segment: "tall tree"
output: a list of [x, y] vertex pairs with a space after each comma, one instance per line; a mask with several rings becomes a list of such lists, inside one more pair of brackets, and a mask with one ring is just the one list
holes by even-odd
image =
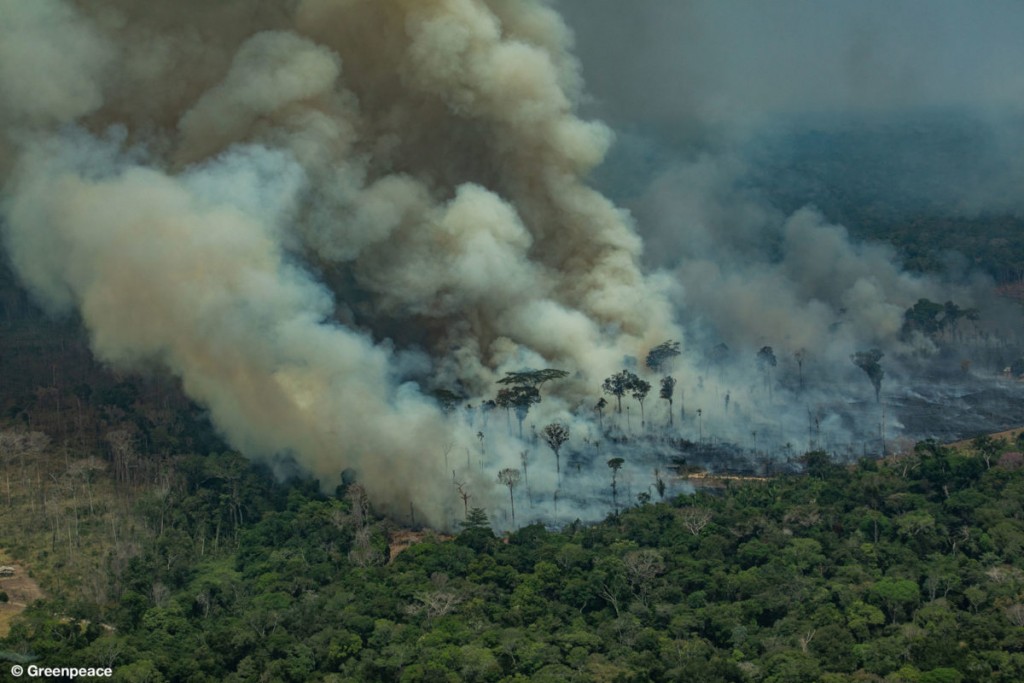
[[536, 386], [526, 385], [516, 385], [511, 388], [512, 402], [517, 417], [519, 429], [519, 438], [523, 439], [523, 424], [532, 405], [540, 402], [541, 398], [538, 390]]
[[489, 415], [494, 409], [498, 407], [496, 401], [492, 399], [481, 402], [481, 412], [483, 424], [483, 429], [487, 429]]
[[617, 413], [621, 414], [622, 410], [621, 399], [628, 391], [632, 383], [631, 378], [636, 376], [625, 369], [620, 372], [612, 375], [604, 380], [602, 387], [604, 393], [614, 396], [617, 401]]
[[464, 505], [464, 516], [468, 521], [469, 513], [468, 502], [472, 497], [465, 488], [465, 482], [455, 482], [459, 497], [462, 501]]
[[804, 385], [802, 371], [803, 366], [807, 353], [806, 349], [800, 348], [793, 354], [798, 366], [798, 375], [799, 387], [802, 392]]
[[475, 507], [467, 511], [463, 527], [466, 529], [490, 529], [490, 523], [485, 511], [481, 508]]
[[674, 389], [676, 385], [676, 381], [671, 375], [667, 375], [660, 380], [660, 398], [668, 402], [669, 408], [670, 426], [674, 425], [673, 408], [673, 399]]
[[508, 487], [510, 495], [511, 512], [513, 528], [515, 525], [515, 518], [513, 490], [518, 484], [520, 480], [520, 471], [513, 468], [507, 468], [501, 470], [498, 474], [498, 479], [500, 483]]
[[664, 497], [667, 487], [666, 483], [662, 477], [659, 469], [655, 467], [654, 471], [655, 481], [655, 488], [657, 491], [661, 500], [664, 500]]
[[511, 426], [511, 410], [514, 406], [514, 395], [512, 389], [504, 388], [499, 390], [494, 401], [495, 406], [504, 409], [506, 413], [507, 427], [509, 435], [512, 435]]
[[938, 334], [943, 329], [943, 318], [946, 313], [946, 307], [940, 304], [921, 297], [911, 308], [905, 310], [902, 331], [903, 336], [907, 336], [913, 332], [918, 332], [929, 336]]
[[617, 500], [617, 474], [624, 462], [624, 459], [620, 457], [616, 457], [608, 460], [607, 464], [612, 471], [612, 485], [613, 501], [616, 514], [618, 513]]
[[765, 386], [770, 398], [772, 394], [772, 388], [771, 373], [773, 368], [777, 366], [777, 360], [772, 347], [766, 345], [759, 350], [756, 357], [759, 368], [763, 375]]
[[560, 483], [560, 449], [569, 438], [570, 434], [569, 427], [560, 423], [551, 423], [544, 427], [542, 434], [545, 441], [553, 451], [556, 458], [556, 472]]
[[629, 388], [631, 396], [639, 403], [641, 410], [641, 420], [642, 432], [645, 426], [644, 402], [651, 388], [650, 383], [634, 375], [633, 380]]
[[607, 402], [602, 396], [597, 402], [594, 407], [594, 409], [597, 413], [599, 418], [599, 431], [603, 433], [603, 409], [607, 406]]
[[943, 305], [944, 313], [942, 321], [943, 327], [949, 330], [949, 335], [952, 341], [957, 337], [958, 326], [961, 319], [966, 319], [974, 321], [978, 320], [978, 309], [963, 309], [952, 301], [948, 301]]
[[442, 411], [446, 416], [451, 415], [457, 405], [463, 398], [463, 397], [447, 389], [438, 389], [433, 392], [433, 396], [437, 401]]
[[669, 340], [662, 343], [650, 350], [645, 359], [645, 363], [648, 368], [657, 373], [661, 372], [666, 364], [673, 358], [680, 355], [680, 344], [676, 341]]
[[499, 391], [495, 401], [496, 405], [505, 408], [507, 416], [511, 408], [515, 410], [519, 426], [519, 438], [523, 438], [523, 425], [531, 406], [541, 401], [539, 387], [546, 382], [566, 377], [569, 373], [563, 370], [547, 368], [542, 370], [534, 370], [530, 369], [519, 371], [509, 372], [496, 383], [508, 386]]
[[879, 362], [885, 354], [877, 348], [855, 353], [851, 357], [852, 362], [865, 372], [874, 387], [876, 396], [876, 401], [880, 403], [880, 394], [881, 384], [885, 373]]
[[520, 371], [506, 372], [506, 376], [496, 382], [499, 384], [506, 385], [524, 385], [528, 386], [539, 387], [546, 382], [566, 377], [569, 373], [563, 370], [547, 368], [542, 370], [533, 370], [529, 369]]

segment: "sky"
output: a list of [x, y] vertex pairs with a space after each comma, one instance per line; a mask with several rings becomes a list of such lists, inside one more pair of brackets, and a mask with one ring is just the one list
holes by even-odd
[[557, 0], [556, 5], [576, 34], [576, 49], [592, 101], [591, 110], [616, 125], [646, 123], [674, 126], [759, 123], [774, 117], [810, 114], [889, 113], [916, 107], [964, 107], [990, 113], [1024, 108], [1024, 3], [1002, 0], [967, 2], [958, 0], [834, 1], [783, 0], [772, 2], [649, 0], [627, 3], [616, 0]]

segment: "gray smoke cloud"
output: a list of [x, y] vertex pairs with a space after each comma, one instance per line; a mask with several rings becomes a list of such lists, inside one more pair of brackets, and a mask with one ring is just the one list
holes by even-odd
[[[872, 346], [886, 349], [887, 390], [901, 398], [920, 389], [911, 381], [923, 368], [902, 366], [938, 351], [927, 338], [902, 336], [903, 312], [921, 297], [980, 309], [1001, 343], [1020, 344], [1019, 313], [991, 297], [991, 283], [958, 267], [954, 278], [906, 273], [894, 248], [853, 239], [844, 225], [812, 204], [794, 205], [792, 200], [822, 186], [854, 198], [933, 215], [1022, 214], [1019, 188], [1024, 171], [1019, 152], [1024, 141], [1024, 81], [1018, 68], [1024, 49], [1013, 36], [1024, 28], [1024, 8], [1018, 3], [914, 2], [753, 3], [710, 0], [655, 0], [632, 5], [606, 0], [557, 0], [556, 5], [573, 27], [589, 95], [582, 109], [609, 122], [622, 133], [608, 163], [600, 171], [601, 186], [632, 211], [645, 241], [645, 262], [651, 267], [671, 270], [681, 289], [671, 296], [689, 340], [685, 404], [703, 408], [705, 431], [748, 445], [754, 429], [776, 441], [810, 447], [809, 424], [826, 421], [837, 442], [864, 442], [864, 431], [827, 407], [859, 400], [857, 388], [869, 386], [849, 355]], [[766, 394], [764, 371], [754, 358], [761, 347], [771, 345], [779, 361], [771, 381], [789, 386], [773, 398]], [[843, 156], [847, 178], [819, 163]], [[986, 349], [964, 347], [956, 361], [986, 354]], [[887, 416], [891, 436], [901, 433], [898, 419]], [[856, 195], [857, 184], [869, 185], [872, 194]], [[845, 143], [829, 157], [828, 144]], [[808, 383], [796, 388], [801, 370]]]
[[[330, 488], [345, 467], [355, 468], [380, 506], [405, 511], [410, 501], [430, 524], [447, 525], [455, 496], [442, 456], [480, 448], [471, 424], [444, 417], [424, 391], [457, 385], [474, 395], [493, 395], [495, 378], [525, 365], [566, 367], [574, 373], [563, 394], [544, 402], [548, 415], [565, 415], [582, 387], [594, 387], [606, 371], [665, 337], [678, 336], [663, 280], [646, 276], [639, 267], [642, 246], [628, 215], [583, 182], [612, 142], [610, 130], [574, 114], [581, 84], [568, 30], [556, 13], [541, 2], [312, 0], [298, 2], [156, 3], [3, 0], [0, 4], [0, 103], [4, 238], [12, 266], [35, 296], [52, 312], [80, 311], [98, 358], [118, 368], [141, 370], [158, 363], [181, 377], [186, 393], [204, 405], [233, 446], [256, 458], [292, 457]], [[491, 461], [518, 462], [518, 444], [498, 434], [486, 444]], [[466, 467], [478, 504], [489, 505], [493, 471]]]
[[966, 106], [990, 110], [1024, 105], [1024, 77], [1017, 66], [1024, 60], [1024, 47], [1016, 37], [1024, 25], [1024, 8], [1013, 0], [994, 0], [981, 5], [964, 0], [838, 0], [827, 3], [782, 0], [770, 3], [751, 3], [740, 0], [649, 0], [632, 6], [611, 0], [557, 0], [556, 5], [576, 31], [578, 53], [595, 110], [615, 125], [662, 122], [675, 128], [758, 125], [773, 116], [894, 112], [905, 108]]
[[[912, 197], [951, 216], [998, 212], [1022, 215], [1024, 79], [1019, 69], [1024, 48], [1014, 37], [1024, 26], [1024, 7], [1014, 2], [989, 2], [982, 8], [962, 0], [808, 3], [797, 0], [755, 5], [727, 0], [652, 0], [633, 6], [606, 0], [558, 0], [556, 5], [578, 32], [577, 50], [592, 95], [585, 108], [625, 131], [603, 184], [634, 212], [646, 243], [646, 262], [655, 267], [673, 268], [687, 287], [684, 319], [707, 318], [728, 343], [761, 335], [776, 339], [792, 337], [799, 346], [824, 337], [823, 330], [843, 316], [864, 343], [891, 341], [907, 303], [922, 297], [954, 297], [977, 306], [979, 295], [971, 286], [955, 287], [902, 272], [896, 254], [881, 245], [857, 244], [844, 227], [811, 206], [792, 212], [773, 195], [786, 181], [765, 177], [764, 157], [793, 155], [792, 130], [818, 135], [826, 146], [841, 132], [862, 131], [862, 140], [882, 128], [894, 144], [871, 169], [874, 191], [896, 206]], [[826, 169], [807, 168], [795, 180], [823, 184]], [[923, 131], [938, 130], [948, 137], [911, 145], [899, 139], [921, 137]], [[958, 127], [925, 127], [938, 112]], [[862, 172], [854, 162], [847, 163], [851, 176]]]

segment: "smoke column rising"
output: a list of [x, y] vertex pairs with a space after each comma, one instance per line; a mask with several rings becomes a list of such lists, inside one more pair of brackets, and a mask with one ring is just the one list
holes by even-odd
[[[444, 441], [471, 447], [471, 429], [449, 422], [409, 379], [409, 368], [445, 387], [457, 382], [468, 394], [490, 394], [495, 377], [530, 362], [570, 368], [575, 374], [568, 387], [593, 388], [607, 370], [665, 338], [677, 337], [663, 279], [644, 276], [638, 264], [642, 246], [626, 215], [582, 182], [610, 144], [610, 131], [573, 115], [581, 84], [567, 27], [544, 3], [470, 0], [322, 0], [204, 3], [0, 1], [0, 173], [5, 245], [14, 269], [42, 304], [53, 312], [80, 311], [98, 358], [118, 368], [143, 369], [157, 363], [173, 371], [235, 447], [254, 457], [290, 456], [331, 487], [346, 466], [357, 469], [377, 503], [402, 509], [413, 500], [430, 522], [441, 525], [452, 486], [440, 463]], [[491, 477], [481, 471], [480, 497]], [[552, 398], [552, 412], [570, 406]]]
[[[570, 30], [548, 3], [540, 0], [187, 0], [171, 4], [130, 0], [0, 0], [0, 226], [8, 259], [26, 286], [50, 312], [81, 314], [97, 357], [117, 368], [141, 372], [158, 365], [175, 373], [235, 448], [271, 463], [292, 458], [332, 489], [343, 469], [354, 468], [380, 508], [443, 527], [460, 513], [451, 470], [492, 514], [505, 504], [494, 475], [529, 452], [531, 490], [550, 497], [560, 487], [542, 444], [505, 435], [505, 415], [443, 415], [429, 392], [449, 388], [476, 403], [492, 396], [505, 371], [556, 366], [570, 371], [529, 414], [534, 427], [556, 419], [572, 423], [571, 452], [598, 463], [597, 472], [573, 474], [577, 498], [563, 497], [559, 517], [600, 516], [608, 509], [590, 493], [606, 488], [604, 458], [626, 456], [622, 481], [643, 490], [658, 453], [641, 454], [645, 441], [604, 446], [591, 409], [603, 379], [667, 339], [685, 341], [671, 371], [680, 379], [676, 407], [683, 437], [709, 433], [755, 452], [816, 443], [820, 434], [848, 445], [900, 426], [894, 414], [880, 428], [869, 406], [852, 426], [849, 407], [872, 393], [850, 354], [875, 346], [886, 349], [887, 391], [913, 392], [899, 363], [935, 351], [928, 338], [901, 336], [902, 312], [921, 297], [984, 308], [983, 283], [950, 284], [904, 272], [891, 248], [850, 241], [846, 230], [810, 207], [785, 214], [753, 186], [744, 145], [777, 116], [890, 110], [949, 101], [943, 82], [915, 69], [903, 37], [924, 42], [943, 22], [916, 30], [903, 5], [891, 31], [882, 4], [844, 4], [832, 14], [794, 4], [748, 13], [729, 3], [555, 4], [589, 32], [581, 51], [596, 79], [597, 100], [586, 97]], [[628, 214], [586, 184], [612, 145], [612, 131], [577, 114], [590, 108], [621, 126], [633, 117], [650, 128], [625, 132], [617, 159], [676, 154], [624, 183], [647, 246]], [[653, 377], [647, 406], [647, 425], [668, 420]], [[738, 31], [749, 51], [726, 51], [709, 37]], [[843, 48], [822, 61], [805, 59], [826, 35]], [[621, 434], [631, 430], [631, 416], [608, 413], [605, 426]], [[754, 353], [773, 345], [778, 370], [758, 366]], [[1006, 99], [998, 88], [968, 93], [966, 99]], [[762, 19], [795, 39], [781, 45]], [[605, 165], [620, 181], [630, 165]], [[797, 386], [794, 357], [807, 358]], [[879, 58], [900, 68], [876, 70]]]

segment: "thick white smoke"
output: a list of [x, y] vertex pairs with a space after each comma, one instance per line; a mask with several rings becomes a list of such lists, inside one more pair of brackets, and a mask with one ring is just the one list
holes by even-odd
[[[0, 5], [0, 160], [5, 244], [14, 270], [51, 311], [79, 310], [99, 358], [117, 367], [141, 370], [157, 362], [182, 378], [186, 393], [204, 405], [233, 446], [255, 457], [291, 456], [330, 487], [345, 467], [356, 469], [378, 503], [405, 510], [411, 502], [427, 521], [443, 526], [456, 497], [442, 457], [483, 447], [462, 420], [446, 419], [423, 391], [453, 386], [491, 396], [497, 376], [528, 363], [564, 367], [574, 373], [562, 396], [545, 402], [552, 414], [570, 407], [574, 389], [591, 391], [623, 359], [677, 334], [662, 282], [645, 276], [638, 265], [642, 247], [627, 215], [583, 183], [586, 175], [603, 157], [612, 137], [604, 126], [579, 120], [573, 112], [581, 86], [567, 28], [544, 3], [476, 0], [324, 0], [206, 3], [93, 2], [1, 0]], [[486, 445], [490, 458], [518, 461], [517, 446], [501, 437]], [[475, 478], [476, 504], [487, 504], [493, 471], [462, 472]], [[414, 367], [420, 386], [408, 382], [407, 368]]]

